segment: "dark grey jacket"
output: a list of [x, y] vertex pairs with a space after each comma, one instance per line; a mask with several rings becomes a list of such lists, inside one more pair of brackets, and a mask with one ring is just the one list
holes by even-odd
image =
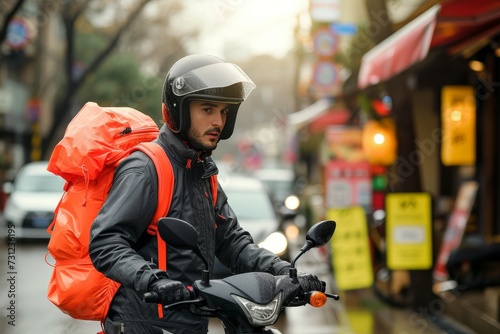
[[[207, 333], [208, 320], [183, 311], [166, 311], [163, 319], [158, 318], [157, 304], [146, 304], [141, 299], [154, 275], [161, 275], [157, 265], [157, 251], [156, 238], [145, 232], [156, 210], [157, 198], [157, 177], [153, 162], [143, 152], [134, 152], [117, 167], [109, 195], [92, 226], [89, 252], [95, 268], [122, 285], [114, 298], [105, 323], [105, 334], [132, 333]], [[219, 171], [210, 156], [202, 161], [197, 159], [194, 150], [190, 149], [164, 125], [157, 141], [165, 150], [172, 164], [175, 179], [173, 196], [169, 216], [182, 219], [193, 225], [199, 233], [199, 245], [213, 270], [215, 255], [224, 264], [235, 272], [262, 271], [277, 274], [289, 264], [268, 251], [257, 247], [249, 234], [239, 226], [236, 216], [227, 202], [227, 198], [219, 184], [217, 206], [212, 205], [209, 177]], [[188, 285], [200, 278], [204, 263], [192, 252], [182, 251], [167, 247], [167, 271], [171, 279], [179, 280]]]

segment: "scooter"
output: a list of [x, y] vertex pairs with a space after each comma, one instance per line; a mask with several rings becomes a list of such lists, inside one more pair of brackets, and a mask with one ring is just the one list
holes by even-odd
[[[291, 263], [289, 275], [276, 276], [266, 273], [254, 272], [234, 275], [221, 279], [210, 279], [210, 273], [206, 268], [202, 273], [201, 279], [196, 281], [189, 288], [192, 299], [163, 306], [166, 311], [175, 308], [186, 308], [195, 315], [218, 318], [222, 322], [226, 334], [249, 333], [267, 333], [280, 334], [279, 329], [266, 327], [273, 325], [277, 320], [280, 314], [285, 308], [302, 306], [309, 304], [315, 307], [322, 307], [329, 297], [339, 301], [339, 296], [319, 291], [302, 291], [297, 275], [295, 264], [299, 257], [311, 249], [325, 245], [331, 239], [336, 227], [336, 222], [327, 220], [313, 225], [307, 233], [305, 243]], [[167, 243], [174, 247], [192, 250], [203, 259], [208, 269], [208, 264], [197, 244], [198, 233], [194, 227], [183, 220], [167, 217], [160, 220], [158, 226], [159, 234]], [[143, 298], [145, 302], [157, 303], [159, 299], [155, 293], [147, 292]]]

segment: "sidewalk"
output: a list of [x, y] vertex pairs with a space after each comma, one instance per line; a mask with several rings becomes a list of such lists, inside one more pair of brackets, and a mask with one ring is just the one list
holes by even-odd
[[[429, 334], [440, 334], [444, 333], [449, 334], [472, 334], [477, 333], [459, 323], [452, 318], [441, 311], [434, 315], [428, 310], [421, 312], [417, 312], [409, 308], [395, 308], [383, 303], [371, 292], [371, 288], [362, 290], [350, 291], [345, 292], [342, 296], [345, 312], [351, 331], [344, 333], [363, 334], [386, 334], [388, 333], [401, 334], [424, 333]], [[440, 300], [436, 300], [436, 305], [442, 305]], [[364, 324], [360, 319], [361, 318], [367, 319]], [[364, 315], [359, 318], [359, 314]]]
[[443, 300], [450, 301], [447, 305], [445, 312], [449, 316], [477, 332], [483, 334], [496, 333], [500, 333], [500, 287], [491, 287], [481, 291], [468, 291], [451, 293], [441, 296]]
[[[316, 252], [312, 251], [306, 254], [297, 267], [305, 272], [314, 272], [323, 280], [327, 281], [327, 290], [340, 295], [340, 301], [329, 301], [325, 307], [310, 313], [308, 324], [321, 323], [327, 326], [310, 328], [308, 334], [338, 333], [345, 334], [411, 334], [415, 333], [436, 334], [446, 334], [450, 333], [461, 334], [475, 334], [446, 315], [442, 314], [432, 319], [429, 315], [430, 312], [421, 314], [409, 308], [396, 308], [385, 303], [374, 294], [372, 288], [346, 291], [335, 291], [333, 279], [329, 266]], [[293, 330], [295, 325], [286, 327], [286, 333], [297, 333]]]
[[[327, 259], [318, 252], [312, 250], [301, 258], [297, 265], [299, 271], [316, 273], [322, 280], [327, 281], [327, 290], [340, 295], [340, 301], [329, 301], [323, 308], [307, 311], [307, 334], [331, 334], [335, 333], [348, 334], [411, 334], [415, 333], [436, 334], [479, 334], [500, 333], [500, 331], [474, 331], [464, 322], [459, 322], [460, 316], [456, 317], [457, 312], [452, 313], [460, 303], [445, 299], [437, 297], [429, 303], [428, 307], [417, 312], [411, 308], [400, 308], [391, 306], [377, 297], [370, 288], [346, 291], [335, 291], [334, 279]], [[293, 334], [303, 334], [304, 317], [303, 319], [291, 309], [282, 333]], [[459, 297], [465, 299], [465, 294]], [[471, 314], [468, 318], [475, 318]]]

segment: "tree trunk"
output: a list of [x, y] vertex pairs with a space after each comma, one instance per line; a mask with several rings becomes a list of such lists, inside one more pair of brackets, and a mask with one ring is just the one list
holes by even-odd
[[65, 96], [62, 99], [56, 106], [54, 112], [54, 121], [47, 136], [44, 140], [42, 147], [42, 153], [45, 158], [49, 157], [53, 147], [59, 139], [58, 134], [66, 127], [70, 120], [73, 101], [75, 96], [87, 77], [97, 69], [116, 47], [120, 38], [133, 21], [138, 17], [144, 6], [151, 0], [143, 0], [131, 10], [129, 15], [105, 48], [98, 54], [86, 69], [76, 78], [72, 70], [74, 61], [73, 47], [74, 35], [74, 25], [78, 15], [84, 11], [80, 8], [73, 17], [67, 13], [64, 17], [67, 47], [65, 58], [65, 74], [67, 83]]

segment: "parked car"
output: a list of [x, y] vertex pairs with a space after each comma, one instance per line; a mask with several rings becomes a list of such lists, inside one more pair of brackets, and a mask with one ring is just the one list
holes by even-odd
[[300, 205], [299, 193], [302, 191], [303, 181], [301, 178], [296, 179], [295, 174], [292, 169], [278, 168], [263, 168], [255, 171], [254, 176], [264, 183], [267, 186], [273, 197], [274, 204], [282, 219], [282, 224], [284, 224], [288, 221], [292, 220], [297, 216]]
[[[228, 202], [235, 213], [241, 226], [251, 234], [256, 244], [269, 250], [284, 259], [289, 259], [288, 248], [288, 242], [285, 236], [280, 230], [280, 222], [279, 217], [273, 205], [272, 198], [264, 184], [256, 178], [250, 176], [230, 174], [222, 180], [220, 182], [228, 198]], [[215, 277], [227, 276], [231, 272], [216, 260], [216, 266], [214, 272]]]
[[259, 169], [254, 172], [254, 176], [264, 183], [270, 190], [272, 195], [275, 202], [280, 205], [284, 203], [285, 199], [293, 193], [293, 187], [295, 176], [293, 170], [289, 169], [275, 168], [262, 168], [264, 169]]
[[5, 182], [2, 189], [7, 196], [5, 207], [3, 214], [5, 223], [4, 231], [7, 231], [7, 227], [14, 227], [15, 235], [16, 239], [47, 239], [51, 236], [45, 231], [54, 218], [54, 211], [63, 193], [63, 188], [65, 180], [47, 171], [48, 161], [42, 161], [28, 163], [21, 168], [16, 175], [13, 182]]

